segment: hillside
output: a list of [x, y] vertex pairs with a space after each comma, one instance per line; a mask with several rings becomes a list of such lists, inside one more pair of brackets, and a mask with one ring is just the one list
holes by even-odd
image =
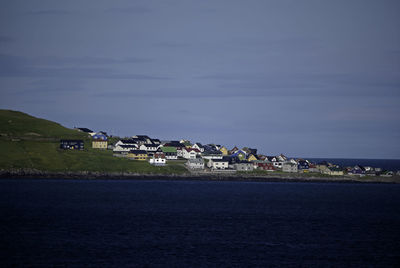
[[21, 112], [8, 110], [0, 110], [0, 135], [3, 137], [16, 138], [32, 140], [43, 139], [47, 139], [74, 138], [78, 138], [82, 139], [87, 138], [87, 134], [71, 129], [66, 128], [59, 124], [48, 120], [36, 118], [27, 114]]
[[[135, 161], [131, 160], [113, 157], [111, 150], [102, 151], [91, 148], [91, 141], [87, 134], [71, 129], [66, 128], [59, 124], [51, 121], [37, 118], [21, 112], [6, 110], [0, 110], [0, 169], [6, 170], [17, 169], [35, 169], [45, 171], [87, 171], [110, 172], [127, 172], [160, 174], [183, 173], [185, 170], [181, 163], [171, 163], [165, 167], [155, 167], [146, 162]], [[85, 150], [81, 151], [65, 150], [59, 149], [59, 140], [64, 138], [69, 139], [83, 139], [85, 142]]]

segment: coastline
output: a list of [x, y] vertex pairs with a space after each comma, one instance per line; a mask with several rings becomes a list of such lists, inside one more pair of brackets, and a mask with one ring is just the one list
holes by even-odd
[[98, 179], [115, 180], [163, 180], [186, 181], [232, 181], [255, 182], [322, 182], [327, 183], [331, 182], [336, 183], [373, 183], [400, 184], [400, 177], [396, 176], [392, 177], [367, 177], [345, 176], [318, 176], [318, 174], [307, 175], [298, 173], [286, 174], [267, 174], [263, 175], [257, 174], [233, 173], [222, 174], [220, 173], [195, 173], [173, 174], [147, 174], [123, 172], [92, 172], [88, 171], [74, 172], [55, 172], [26, 169], [21, 170], [0, 170], [0, 179], [79, 179], [94, 180]]

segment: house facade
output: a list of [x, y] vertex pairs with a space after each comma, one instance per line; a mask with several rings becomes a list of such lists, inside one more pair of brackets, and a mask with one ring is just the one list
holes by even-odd
[[188, 168], [193, 169], [204, 169], [205, 166], [204, 161], [202, 158], [198, 158], [194, 159], [187, 159], [189, 160], [185, 163]]
[[235, 170], [240, 171], [251, 171], [255, 168], [254, 167], [253, 163], [247, 161], [244, 161], [236, 163], [233, 165]]
[[106, 150], [108, 145], [108, 144], [107, 140], [98, 139], [96, 140], [92, 140], [92, 148], [97, 149], [102, 149]]
[[133, 160], [146, 161], [148, 156], [147, 152], [143, 150], [131, 150], [127, 155], [127, 157]]
[[197, 156], [198, 155], [202, 154], [201, 153], [198, 149], [190, 148], [183, 148], [182, 153], [182, 157], [186, 159], [195, 159]]
[[177, 153], [177, 149], [175, 147], [169, 146], [163, 146], [165, 147], [161, 147], [162, 152], [164, 153], [167, 160], [176, 160], [178, 158]]
[[207, 166], [213, 170], [223, 170], [228, 169], [229, 165], [229, 162], [227, 160], [221, 159], [211, 159], [207, 164]]
[[166, 157], [164, 153], [160, 152], [156, 152], [150, 159], [149, 157], [149, 163], [156, 166], [165, 166], [166, 164]]
[[273, 163], [272, 162], [264, 161], [259, 161], [255, 164], [257, 164], [257, 169], [269, 171], [275, 171], [276, 169]]
[[222, 152], [223, 156], [227, 156], [229, 153], [227, 148], [223, 146], [218, 150]]
[[294, 163], [290, 161], [289, 161], [282, 163], [282, 171], [285, 172], [295, 173], [298, 172], [298, 167], [297, 163]]

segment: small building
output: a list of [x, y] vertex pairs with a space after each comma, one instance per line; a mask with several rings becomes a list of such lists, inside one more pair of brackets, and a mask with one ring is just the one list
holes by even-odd
[[349, 176], [350, 175], [366, 176], [365, 175], [365, 168], [363, 166], [357, 165], [353, 167], [348, 171]]
[[140, 145], [139, 149], [142, 150], [144, 150], [148, 152], [156, 152], [158, 150], [159, 146], [159, 145], [151, 143], [147, 144], [144, 144]]
[[118, 154], [126, 154], [130, 152], [132, 150], [137, 150], [138, 148], [139, 147], [135, 144], [118, 144], [120, 145], [116, 145], [113, 149], [113, 152]]
[[231, 155], [234, 157], [238, 157], [241, 161], [246, 159], [247, 154], [243, 151], [241, 150], [236, 151], [234, 154]]
[[204, 160], [201, 158], [197, 158], [195, 159], [187, 159], [189, 160], [185, 163], [188, 168], [193, 169], [204, 169], [205, 165], [204, 164]]
[[222, 152], [223, 156], [227, 156], [228, 154], [229, 153], [227, 148], [223, 146], [218, 150]]
[[250, 161], [257, 161], [258, 159], [255, 155], [251, 154], [249, 156], [248, 154], [247, 160]]
[[143, 161], [147, 160], [148, 155], [146, 151], [142, 150], [131, 150], [127, 155], [127, 157], [133, 160], [136, 160]]
[[74, 140], [62, 139], [64, 140], [60, 140], [60, 149], [69, 150], [84, 150], [84, 141], [82, 140]]
[[195, 143], [192, 147], [192, 148], [197, 149], [201, 152], [204, 152], [205, 150], [204, 146], [200, 143]]
[[202, 158], [207, 159], [222, 159], [223, 157], [223, 156], [222, 152], [217, 150], [212, 150], [214, 151], [204, 151], [202, 154]]
[[323, 171], [323, 175], [324, 174], [335, 176], [343, 176], [344, 174], [343, 170], [337, 167], [328, 167], [327, 169]]
[[162, 152], [157, 152], [149, 159], [149, 163], [156, 166], [165, 166], [166, 164], [166, 157], [164, 153]]
[[287, 162], [283, 162], [282, 167], [282, 171], [285, 172], [289, 172], [293, 173], [298, 172], [298, 167], [297, 163], [289, 162], [291, 161], [285, 161]]
[[276, 168], [272, 162], [266, 161], [258, 161], [256, 162], [257, 164], [257, 169], [269, 171], [275, 171], [276, 169]]
[[255, 168], [254, 167], [253, 163], [246, 161], [243, 161], [236, 163], [233, 165], [235, 170], [240, 171], [251, 171]]
[[298, 172], [302, 172], [304, 173], [309, 171], [309, 163], [305, 160], [299, 160], [297, 164]]
[[108, 142], [107, 140], [99, 139], [96, 139], [92, 140], [92, 148], [97, 149], [102, 149], [106, 150], [108, 146]]
[[92, 139], [97, 140], [108, 140], [107, 136], [99, 132], [97, 133], [93, 135], [92, 134]]
[[162, 152], [164, 153], [167, 160], [175, 160], [179, 157], [177, 155], [177, 151], [176, 147], [168, 146], [163, 146], [165, 147], [161, 147]]
[[229, 165], [229, 161], [228, 161], [224, 159], [210, 159], [208, 163], [207, 162], [207, 166], [213, 170], [223, 170], [228, 169]]
[[197, 149], [191, 148], [183, 148], [182, 152], [183, 154], [183, 158], [188, 159], [194, 159], [199, 155], [202, 153]]

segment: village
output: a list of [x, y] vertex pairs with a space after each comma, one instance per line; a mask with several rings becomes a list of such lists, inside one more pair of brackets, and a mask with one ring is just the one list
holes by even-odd
[[[93, 149], [104, 150], [113, 150], [113, 157], [118, 157], [125, 158], [136, 161], [148, 161], [151, 165], [158, 166], [163, 166], [167, 165], [169, 161], [182, 161], [189, 172], [220, 173], [230, 173], [259, 171], [289, 173], [315, 173], [333, 176], [339, 176], [350, 175], [363, 177], [364, 176], [376, 176], [389, 177], [400, 174], [391, 171], [387, 171], [377, 167], [369, 167], [357, 165], [350, 167], [342, 167], [333, 163], [324, 162], [314, 163], [306, 159], [294, 158], [289, 158], [282, 154], [275, 156], [271, 156], [258, 153], [257, 149], [247, 147], [239, 148], [235, 146], [231, 149], [219, 144], [202, 144], [198, 142], [194, 143], [184, 139], [178, 140], [162, 140], [144, 135], [136, 135], [128, 138], [118, 139], [111, 143], [110, 138], [106, 132], [94, 132], [87, 128], [75, 128], [76, 130], [87, 133], [91, 140], [91, 145]], [[64, 139], [60, 141], [60, 149], [69, 150], [84, 150], [84, 140], [74, 140]]]

